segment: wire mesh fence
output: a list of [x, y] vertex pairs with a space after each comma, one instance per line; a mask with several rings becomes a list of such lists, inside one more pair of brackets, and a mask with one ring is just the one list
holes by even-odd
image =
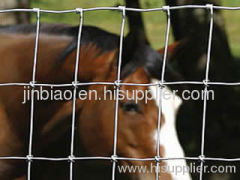
[[[29, 86], [33, 89], [37, 87], [73, 87], [72, 125], [71, 128], [70, 153], [68, 157], [53, 158], [41, 157], [35, 157], [32, 151], [34, 116], [34, 91], [31, 91], [31, 102], [29, 138], [28, 153], [27, 157], [0, 157], [0, 160], [26, 160], [28, 164], [27, 179], [31, 180], [31, 168], [32, 162], [36, 160], [47, 161], [69, 161], [69, 179], [73, 180], [73, 166], [75, 161], [84, 160], [108, 160], [112, 162], [112, 180], [115, 180], [116, 165], [118, 160], [147, 161], [155, 161], [157, 169], [156, 172], [156, 179], [159, 180], [159, 170], [161, 161], [182, 160], [199, 160], [201, 164], [200, 180], [203, 180], [203, 166], [205, 161], [216, 161], [235, 162], [240, 161], [240, 158], [231, 159], [225, 158], [206, 157], [204, 152], [205, 138], [205, 128], [207, 104], [207, 93], [208, 87], [212, 85], [225, 86], [239, 86], [240, 82], [235, 82], [231, 83], [225, 82], [211, 82], [209, 79], [209, 68], [211, 56], [212, 36], [213, 32], [214, 14], [214, 9], [229, 10], [240, 10], [240, 7], [233, 7], [215, 6], [211, 4], [201, 5], [168, 6], [164, 6], [160, 8], [146, 9], [127, 8], [123, 6], [115, 7], [102, 7], [85, 9], [79, 8], [72, 10], [59, 11], [45, 10], [36, 8], [30, 9], [18, 9], [0, 10], [0, 13], [19, 12], [24, 12], [35, 13], [37, 23], [35, 44], [33, 62], [33, 66], [32, 81], [28, 83], [1, 83], [0, 87], [7, 86]], [[158, 118], [156, 156], [147, 158], [122, 157], [118, 156], [117, 145], [118, 137], [117, 139], [118, 124], [119, 90], [121, 86], [154, 86], [159, 89], [160, 94], [161, 94], [163, 87], [169, 85], [182, 85], [180, 84], [204, 85], [204, 95], [202, 121], [201, 148], [201, 154], [197, 157], [179, 157], [175, 158], [169, 157], [160, 157], [160, 130], [162, 107], [162, 99], [159, 97]], [[121, 70], [122, 54], [124, 31], [126, 15], [126, 11], [144, 12], [161, 11], [165, 12], [167, 16], [167, 22], [165, 40], [165, 44], [161, 77], [160, 81], [156, 83], [143, 84], [139, 83], [122, 83], [120, 78]], [[171, 11], [181, 9], [188, 9], [186, 8], [197, 9], [205, 9], [209, 10], [210, 18], [207, 54], [205, 73], [205, 77], [203, 81], [188, 81], [166, 82], [164, 78], [167, 58], [170, 29]], [[112, 85], [116, 87], [117, 93], [115, 101], [114, 133], [113, 152], [112, 156], [108, 157], [99, 156], [97, 157], [76, 157], [74, 154], [75, 121], [76, 117], [76, 94], [78, 86], [85, 86], [87, 85]], [[84, 12], [93, 11], [99, 11], [102, 10], [112, 10], [122, 12], [122, 18], [120, 34], [117, 79], [113, 82], [91, 82], [83, 83], [78, 81], [78, 71], [80, 56], [81, 37], [83, 24]], [[72, 83], [66, 84], [40, 84], [36, 82], [36, 74], [38, 50], [40, 23], [40, 17], [41, 13], [51, 13], [55, 14], [70, 13], [79, 13], [79, 28], [77, 40], [77, 48], [75, 64], [74, 78]]]

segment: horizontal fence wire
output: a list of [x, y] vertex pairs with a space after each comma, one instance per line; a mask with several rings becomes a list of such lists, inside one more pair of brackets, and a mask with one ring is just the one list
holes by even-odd
[[[157, 160], [159, 161], [172, 160], [172, 161], [181, 160], [191, 160], [202, 161], [200, 160], [209, 161], [216, 161], [235, 162], [240, 162], [240, 158], [227, 158], [209, 157], [202, 157], [204, 158], [196, 157], [161, 157]], [[92, 160], [112, 160], [112, 157], [106, 157], [102, 156], [94, 157], [95, 156], [87, 157], [77, 157], [77, 156], [72, 158], [73, 160], [77, 161]], [[71, 158], [67, 157], [58, 158], [46, 157], [31, 157], [31, 160], [56, 161], [70, 161], [71, 159]], [[156, 161], [156, 157], [146, 158], [139, 158], [121, 157], [119, 156], [114, 158], [117, 160], [142, 161]], [[30, 158], [26, 157], [11, 156], [7, 157], [0, 157], [0, 160], [27, 160]]]
[[[203, 81], [186, 81], [168, 82], [162, 82], [160, 81], [156, 83], [148, 83], [144, 84], [140, 83], [123, 83], [119, 82], [118, 85], [123, 86], [149, 86], [147, 87], [154, 86], [159, 86], [178, 85], [204, 85], [207, 83]], [[114, 82], [92, 82], [78, 83], [80, 82], [73, 84], [74, 83], [58, 84], [51, 84], [37, 83], [37, 82], [33, 85], [36, 87], [69, 87], [80, 86], [99, 85], [111, 85], [115, 86], [117, 84]], [[207, 85], [218, 86], [240, 86], [240, 82], [214, 82], [208, 81]], [[32, 87], [32, 83], [0, 83], [0, 87], [9, 86], [27, 86]]]
[[[210, 8], [205, 5], [184, 5], [182, 6], [170, 6], [169, 8], [170, 10], [189, 9], [206, 9]], [[60, 11], [62, 10], [56, 11], [58, 10], [48, 10], [40, 9], [40, 12], [43, 13], [63, 14], [68, 13], [77, 13], [79, 12], [78, 9], [66, 10]], [[166, 10], [162, 7], [158, 8], [145, 9], [131, 8], [126, 7], [125, 9], [126, 11], [141, 12], [147, 12], [158, 11], [162, 11]], [[81, 10], [84, 12], [92, 11], [107, 10], [111, 10], [122, 11], [122, 9], [118, 7], [98, 7], [94, 8], [86, 8]], [[37, 10], [33, 8], [34, 9], [8, 9], [0, 10], [0, 13], [4, 13], [19, 12], [36, 12]], [[226, 10], [240, 10], [240, 7], [232, 7], [220, 6], [216, 6], [212, 5], [213, 9]]]
[[[32, 98], [31, 104], [29, 146], [28, 155], [24, 157], [11, 156], [7, 157], [0, 157], [0, 160], [26, 160], [28, 163], [28, 180], [31, 180], [31, 164], [33, 160], [48, 161], [68, 161], [70, 164], [70, 170], [69, 179], [73, 180], [73, 165], [75, 161], [94, 160], [103, 160], [112, 161], [112, 180], [116, 179], [115, 178], [116, 165], [118, 160], [143, 161], [155, 161], [158, 168], [161, 161], [174, 160], [194, 160], [201, 162], [200, 180], [202, 180], [203, 172], [203, 165], [205, 161], [240, 162], [240, 158], [232, 158], [206, 157], [204, 152], [205, 127], [207, 103], [206, 93], [209, 86], [239, 86], [240, 82], [212, 82], [208, 79], [211, 51], [211, 47], [213, 28], [213, 17], [215, 9], [226, 10], [240, 10], [240, 7], [232, 7], [216, 6], [209, 4], [205, 5], [197, 5], [171, 6], [164, 6], [159, 8], [145, 9], [130, 8], [121, 6], [117, 7], [106, 7], [88, 8], [84, 9], [80, 8], [69, 10], [60, 11], [46, 10], [36, 8], [30, 9], [14, 9], [0, 10], [0, 13], [23, 12], [36, 13], [37, 26], [36, 29], [36, 36], [34, 53], [32, 81], [28, 83], [17, 82], [11, 83], [0, 83], [0, 87], [9, 86], [30, 86], [33, 90], [37, 87], [73, 87], [75, 94], [73, 98], [72, 117], [72, 125], [71, 142], [70, 153], [68, 157], [57, 158], [47, 157], [34, 157], [32, 153], [33, 123], [34, 125], [34, 98]], [[117, 96], [115, 104], [114, 131], [113, 154], [109, 157], [103, 157], [99, 156], [95, 157], [78, 157], [74, 156], [74, 141], [76, 98], [76, 90], [78, 86], [101, 85], [112, 85], [116, 87], [118, 93], [120, 86], [155, 86], [161, 90], [163, 86], [174, 85], [183, 85], [181, 84], [198, 85], [204, 85], [204, 99], [203, 112], [202, 129], [201, 150], [201, 154], [197, 157], [160, 157], [159, 149], [160, 141], [160, 126], [162, 109], [161, 104], [162, 98], [159, 99], [158, 131], [156, 157], [140, 158], [121, 157], [117, 155], [117, 141], [118, 119], [118, 105], [119, 101]], [[156, 83], [140, 84], [142, 83], [121, 83], [120, 75], [121, 71], [121, 60], [122, 56], [123, 40], [125, 21], [126, 11], [143, 12], [147, 12], [160, 11], [167, 12], [168, 20], [166, 30], [164, 56], [161, 80]], [[172, 10], [185, 9], [208, 9], [211, 16], [210, 17], [210, 21], [208, 42], [206, 70], [205, 79], [201, 81], [187, 81], [165, 82], [164, 77], [166, 60], [167, 58], [167, 46], [169, 37], [170, 25], [170, 13]], [[119, 54], [117, 77], [116, 82], [87, 82], [83, 83], [78, 81], [77, 75], [78, 71], [80, 49], [81, 43], [81, 37], [83, 22], [83, 16], [84, 12], [93, 11], [99, 11], [102, 10], [114, 10], [122, 13], [122, 18], [120, 35]], [[40, 21], [40, 13], [51, 13], [55, 14], [72, 13], [79, 13], [80, 18], [79, 23], [79, 29], [75, 69], [75, 75], [72, 83], [60, 84], [55, 84], [39, 83], [35, 81], [36, 77], [36, 69], [38, 50], [39, 31]], [[156, 171], [156, 179], [158, 180], [159, 176], [158, 171]]]

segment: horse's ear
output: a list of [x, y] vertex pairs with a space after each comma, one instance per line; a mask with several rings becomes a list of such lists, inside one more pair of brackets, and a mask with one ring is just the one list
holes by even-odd
[[137, 41], [136, 36], [132, 33], [130, 32], [124, 39], [123, 43], [122, 60], [122, 64], [123, 68], [128, 62], [130, 62], [134, 55], [136, 51], [137, 47], [139, 43], [135, 42]]
[[124, 40], [123, 46], [122, 59], [122, 65], [121, 63], [122, 69], [121, 74], [122, 78], [133, 72], [139, 67], [144, 65], [148, 57], [149, 51], [148, 53], [150, 46], [145, 43], [141, 42], [134, 34], [130, 32]]
[[[67, 101], [67, 102], [62, 105], [62, 106], [53, 116], [46, 124], [43, 128], [42, 132], [41, 133], [43, 138], [42, 140], [46, 143], [44, 144], [52, 143], [64, 134], [71, 128], [72, 116], [72, 110], [73, 108], [72, 101]], [[84, 101], [80, 100], [76, 100], [76, 115], [79, 114], [83, 106]]]
[[[128, 35], [124, 38], [123, 45], [123, 59], [124, 61], [122, 62], [123, 64], [129, 62], [135, 54], [135, 53], [139, 53], [139, 48], [142, 48], [143, 44], [145, 46], [150, 46], [145, 37], [138, 37], [134, 31], [132, 31], [128, 33]], [[126, 61], [127, 60], [129, 61]]]
[[[148, 55], [146, 59], [145, 66], [146, 71], [151, 75], [151, 77], [161, 80], [162, 70], [163, 62], [163, 58], [162, 54], [158, 52], [151, 49], [148, 50]], [[168, 61], [166, 61], [165, 72], [165, 80], [169, 82], [174, 81], [179, 81], [183, 80], [183, 78], [172, 66]]]

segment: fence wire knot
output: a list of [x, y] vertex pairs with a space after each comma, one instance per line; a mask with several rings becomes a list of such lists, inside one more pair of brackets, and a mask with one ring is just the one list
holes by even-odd
[[160, 157], [156, 156], [154, 158], [157, 163], [159, 163], [161, 161]]
[[165, 81], [158, 81], [157, 83], [158, 87], [163, 88], [165, 87], [164, 82]]
[[122, 11], [122, 15], [124, 19], [126, 15], [126, 7], [124, 6], [118, 6], [118, 8]]
[[205, 162], [205, 155], [201, 155], [200, 154], [199, 159], [201, 162]]
[[31, 162], [32, 162], [33, 156], [31, 155], [27, 155], [26, 157], [26, 161]]
[[80, 82], [76, 81], [74, 81], [73, 80], [72, 85], [74, 88], [78, 88], [78, 83]]
[[77, 8], [75, 9], [77, 14], [78, 13], [79, 13], [81, 17], [83, 14], [83, 9], [81, 8]]
[[211, 10], [213, 9], [213, 4], [206, 4], [206, 7]]
[[40, 8], [33, 8], [33, 11], [37, 13], [41, 12], [40, 11]]
[[117, 155], [112, 155], [111, 158], [112, 163], [113, 162], [117, 162], [117, 157], [118, 159]]
[[36, 12], [37, 16], [37, 19], [41, 18], [40, 17], [40, 8], [33, 8], [33, 11]]
[[214, 9], [213, 4], [206, 4], [207, 9], [211, 10], [210, 11], [211, 16], [213, 16], [213, 13]]
[[32, 88], [35, 88], [36, 81], [30, 81], [29, 84]]
[[210, 80], [207, 79], [203, 80], [203, 82], [204, 86], [208, 87], [209, 86], [208, 82], [209, 84], [209, 81]]
[[73, 155], [72, 155], [68, 156], [69, 163], [70, 162], [74, 163], [75, 161], [75, 156]]
[[114, 81], [114, 86], [118, 88], [120, 87], [121, 80], [118, 80]]
[[168, 6], [162, 6], [162, 10], [167, 12], [167, 15], [170, 16], [170, 7]]

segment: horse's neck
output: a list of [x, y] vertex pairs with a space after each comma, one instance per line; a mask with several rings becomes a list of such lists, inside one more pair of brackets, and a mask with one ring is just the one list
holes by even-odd
[[[109, 75], [112, 71], [116, 71], [114, 64], [116, 59], [116, 50], [111, 51], [102, 53], [99, 48], [92, 44], [86, 44], [81, 46], [80, 51], [78, 62], [78, 66], [77, 73], [78, 73], [77, 80], [81, 82], [102, 81], [106, 81], [109, 79]], [[70, 83], [75, 80], [74, 76], [76, 69], [76, 65], [77, 57], [76, 51], [73, 51], [63, 62], [54, 64], [53, 63], [52, 67], [46, 70], [42, 62], [42, 73], [38, 73], [44, 75], [40, 78], [44, 79], [52, 78], [48, 80], [53, 82], [62, 83], [66, 82]], [[61, 53], [55, 53], [59, 55]]]

